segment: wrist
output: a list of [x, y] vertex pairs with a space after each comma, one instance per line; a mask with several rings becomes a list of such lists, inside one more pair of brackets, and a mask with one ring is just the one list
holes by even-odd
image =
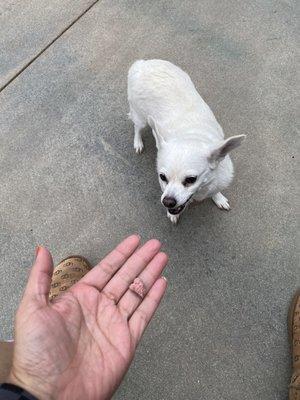
[[36, 397], [22, 388], [16, 385], [9, 383], [4, 383], [0, 384], [0, 399], [15, 399], [34, 400], [38, 400]]
[[55, 398], [52, 392], [50, 387], [47, 383], [43, 382], [37, 377], [33, 377], [26, 374], [21, 374], [16, 371], [12, 368], [8, 377], [7, 383], [20, 387], [35, 397], [39, 400], [52, 400]]

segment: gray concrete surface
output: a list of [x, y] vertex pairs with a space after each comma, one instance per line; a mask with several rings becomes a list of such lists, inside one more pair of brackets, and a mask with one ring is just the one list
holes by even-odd
[[50, 0], [0, 0], [0, 88], [2, 87], [13, 78], [15, 74], [23, 68], [56, 37], [60, 35], [67, 26], [73, 22], [75, 18], [87, 9], [90, 5], [94, 3], [94, 0]]
[[[295, 288], [299, 285], [299, 272], [295, 238], [296, 228], [296, 97], [297, 84], [295, 63], [296, 41], [295, 2], [271, 0], [246, 2], [229, 0], [181, 1], [117, 1], [103, 0], [96, 5], [0, 94], [0, 150], [1, 180], [0, 203], [0, 277], [1, 336], [8, 337], [12, 334], [13, 314], [17, 306], [37, 244], [44, 244], [52, 250], [56, 261], [72, 252], [81, 253], [95, 262], [124, 236], [138, 231], [145, 239], [158, 237], [171, 257], [167, 271], [170, 288], [138, 351], [133, 365], [114, 399], [165, 400], [173, 399], [286, 400], [290, 366], [286, 321], [289, 301]], [[233, 156], [236, 168], [236, 179], [226, 193], [232, 205], [232, 212], [221, 212], [209, 201], [187, 210], [178, 226], [171, 226], [159, 201], [159, 190], [155, 170], [155, 148], [151, 136], [146, 137], [146, 151], [142, 156], [134, 155], [132, 125], [127, 119], [126, 72], [133, 59], [150, 57], [163, 58], [175, 62], [189, 72], [201, 93], [215, 112], [227, 135], [244, 133], [248, 135], [247, 141]]]

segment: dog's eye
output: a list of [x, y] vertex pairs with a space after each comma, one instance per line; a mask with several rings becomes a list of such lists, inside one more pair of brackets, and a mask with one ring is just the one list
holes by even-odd
[[197, 179], [197, 177], [193, 176], [189, 176], [191, 177], [186, 177], [183, 183], [184, 186], [187, 186], [195, 183]]
[[168, 181], [165, 175], [161, 173], [162, 174], [159, 174], [160, 179], [164, 182], [167, 182]]

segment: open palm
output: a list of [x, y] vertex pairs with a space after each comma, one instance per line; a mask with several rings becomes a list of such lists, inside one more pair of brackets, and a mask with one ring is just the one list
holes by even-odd
[[[125, 240], [77, 283], [51, 304], [48, 299], [53, 267], [51, 255], [45, 248], [40, 248], [36, 261], [32, 269], [23, 299], [17, 313], [15, 331], [15, 345], [12, 370], [10, 376], [10, 382], [21, 386], [40, 399], [108, 399], [118, 387], [132, 360], [138, 343], [148, 323], [152, 317], [166, 289], [166, 281], [160, 276], [167, 262], [167, 256], [159, 251], [160, 243], [156, 240], [150, 240], [138, 250], [139, 240], [138, 236], [131, 236]], [[130, 284], [138, 275], [145, 285], [147, 293], [144, 300], [128, 289]]]

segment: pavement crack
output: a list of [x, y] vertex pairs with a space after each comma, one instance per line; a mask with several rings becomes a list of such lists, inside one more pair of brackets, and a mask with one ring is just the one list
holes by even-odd
[[101, 0], [95, 0], [63, 29], [59, 34], [44, 47], [34, 56], [18, 71], [5, 83], [0, 87], [0, 93], [7, 87], [21, 74], [32, 64], [48, 49], [66, 32], [77, 22], [94, 6]]
[[99, 138], [103, 147], [104, 151], [108, 154], [118, 159], [124, 163], [125, 165], [130, 166], [130, 164], [127, 159], [126, 159], [117, 151], [102, 137], [100, 135]]

